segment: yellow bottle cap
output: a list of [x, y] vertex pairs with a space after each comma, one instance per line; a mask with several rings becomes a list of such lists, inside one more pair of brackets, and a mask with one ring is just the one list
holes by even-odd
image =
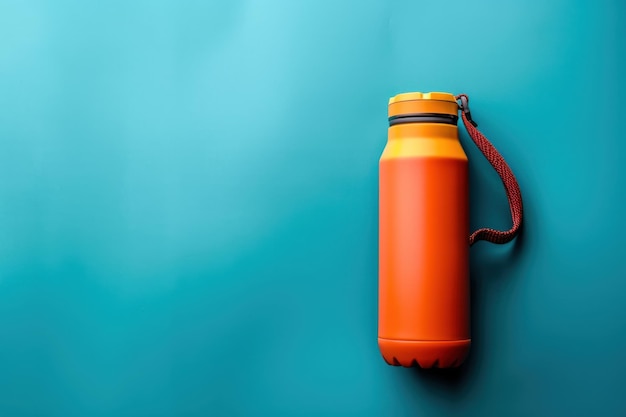
[[430, 100], [447, 101], [456, 102], [455, 96], [453, 94], [444, 92], [430, 92], [426, 93], [418, 92], [409, 92], [405, 93], [402, 93], [390, 98], [388, 103], [390, 104], [402, 101], [423, 100]]
[[438, 114], [457, 115], [459, 107], [454, 94], [443, 92], [429, 92], [425, 93], [419, 92], [408, 92], [399, 94], [389, 99], [389, 106], [388, 113], [389, 117], [396, 117], [407, 114], [418, 114], [423, 113]]

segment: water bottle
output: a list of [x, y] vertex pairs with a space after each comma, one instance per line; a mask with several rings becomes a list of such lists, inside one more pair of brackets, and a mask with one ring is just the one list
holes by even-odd
[[[384, 359], [389, 365], [447, 368], [460, 366], [468, 355], [471, 343], [470, 326], [469, 246], [480, 239], [498, 243], [506, 243], [515, 237], [521, 224], [521, 194], [515, 178], [504, 160], [477, 129], [469, 111], [467, 95], [456, 97], [449, 93], [427, 93], [403, 93], [390, 98], [388, 110], [389, 119], [388, 140], [380, 159], [379, 184], [379, 314], [378, 345]], [[457, 124], [459, 108], [471, 137], [501, 176], [511, 204], [513, 227], [505, 232], [489, 229], [481, 229], [469, 236], [468, 159], [459, 140]]]

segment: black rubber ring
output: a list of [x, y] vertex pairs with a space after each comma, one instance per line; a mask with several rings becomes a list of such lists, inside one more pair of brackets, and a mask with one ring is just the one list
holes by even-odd
[[438, 123], [445, 124], [456, 125], [458, 121], [458, 116], [456, 115], [435, 113], [417, 113], [413, 114], [405, 114], [389, 117], [389, 125], [392, 126], [400, 124], [413, 123]]

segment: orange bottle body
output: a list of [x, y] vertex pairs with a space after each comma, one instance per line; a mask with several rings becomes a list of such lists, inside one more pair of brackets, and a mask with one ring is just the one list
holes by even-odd
[[440, 93], [398, 95], [390, 101], [390, 118], [409, 116], [389, 128], [388, 141], [380, 161], [379, 186], [379, 347], [386, 362], [393, 365], [448, 368], [458, 366], [464, 361], [469, 351], [470, 343], [468, 240], [469, 232], [468, 181], [467, 158], [458, 139], [456, 123], [457, 104], [452, 95]]

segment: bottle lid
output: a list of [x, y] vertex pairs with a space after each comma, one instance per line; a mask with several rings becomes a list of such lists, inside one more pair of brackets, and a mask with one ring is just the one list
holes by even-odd
[[[414, 116], [423, 117], [420, 115], [425, 115], [434, 116], [436, 120], [439, 115], [446, 115], [445, 119], [452, 123], [456, 124], [456, 118], [458, 114], [459, 106], [454, 95], [450, 93], [442, 92], [429, 92], [425, 93], [419, 92], [408, 92], [399, 94], [389, 99], [388, 114], [390, 121], [406, 116]], [[405, 119], [401, 122], [412, 122], [414, 119]], [[397, 124], [402, 121], [396, 121]]]
[[455, 96], [453, 94], [444, 92], [430, 92], [426, 93], [418, 92], [409, 92], [405, 93], [401, 93], [389, 99], [389, 104], [390, 104], [402, 101], [421, 100], [430, 100], [447, 101], [456, 102]]

